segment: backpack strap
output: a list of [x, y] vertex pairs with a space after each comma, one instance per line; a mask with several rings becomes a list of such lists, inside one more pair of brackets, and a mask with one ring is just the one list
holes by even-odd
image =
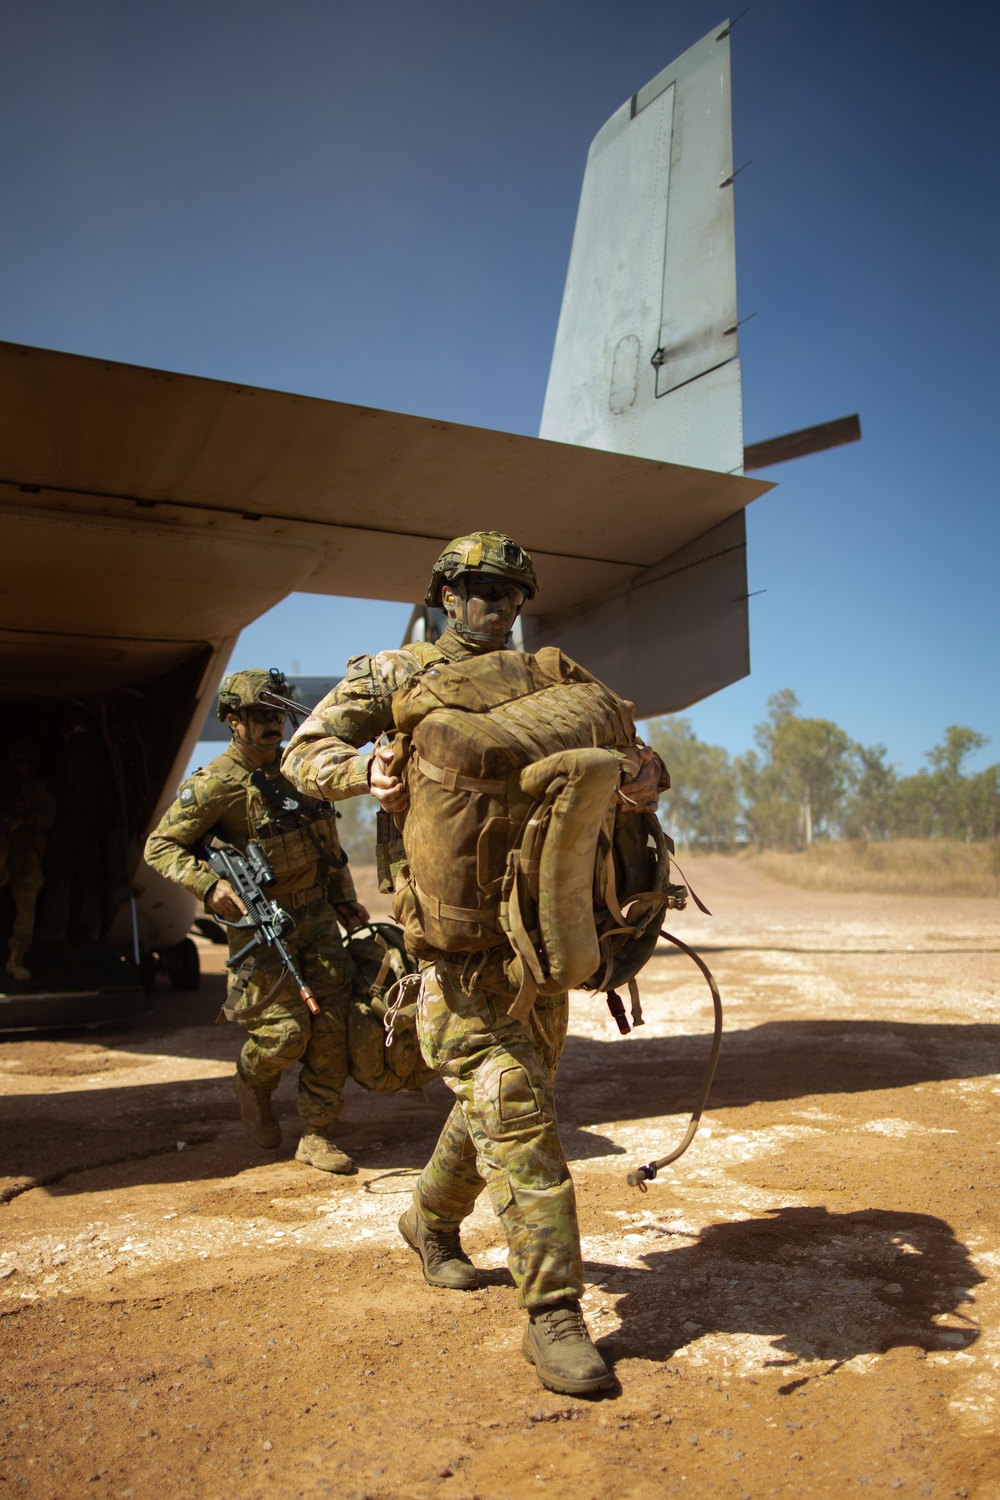
[[447, 904], [425, 892], [413, 881], [412, 886], [421, 905], [438, 921], [442, 918], [463, 922], [480, 924], [489, 919], [490, 912], [481, 908], [464, 908]]
[[[672, 862], [676, 867], [683, 880], [685, 881], [686, 889], [691, 896], [699, 910], [705, 915], [711, 916], [712, 914], [705, 904], [701, 901], [697, 894], [693, 889], [676, 860], [672, 858]], [[675, 903], [671, 902], [667, 904], [673, 905]], [[671, 855], [673, 853], [671, 845]], [[682, 905], [679, 909], [683, 909]]]
[[441, 785], [448, 791], [460, 790], [474, 792], [481, 792], [500, 797], [507, 791], [508, 783], [506, 779], [479, 779], [459, 774], [449, 768], [441, 768], [412, 752], [412, 762], [425, 777]]
[[258, 767], [249, 773], [249, 779], [253, 786], [261, 793], [265, 800], [283, 816], [303, 814], [303, 803], [297, 798], [285, 793]]

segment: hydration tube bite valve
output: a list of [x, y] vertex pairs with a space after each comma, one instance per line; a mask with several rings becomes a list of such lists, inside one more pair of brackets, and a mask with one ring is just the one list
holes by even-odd
[[624, 1005], [621, 997], [615, 990], [609, 990], [606, 995], [606, 999], [609, 1010], [621, 1035], [628, 1035], [632, 1029], [626, 1016]]

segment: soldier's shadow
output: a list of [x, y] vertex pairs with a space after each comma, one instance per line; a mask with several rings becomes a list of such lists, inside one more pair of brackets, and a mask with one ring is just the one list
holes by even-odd
[[[874, 1209], [843, 1214], [817, 1208], [786, 1207], [773, 1211], [770, 1217], [709, 1225], [693, 1241], [662, 1226], [651, 1226], [651, 1249], [641, 1256], [647, 1271], [597, 1264], [587, 1265], [587, 1279], [601, 1283], [610, 1299], [622, 1292], [616, 1306], [622, 1327], [598, 1342], [607, 1357], [668, 1361], [683, 1347], [714, 1335], [756, 1335], [769, 1340], [775, 1356], [764, 1363], [791, 1369], [806, 1361], [844, 1362], [863, 1354], [882, 1354], [899, 1345], [931, 1351], [967, 1349], [979, 1336], [973, 1315], [973, 1288], [985, 1281], [946, 1221], [929, 1215]], [[793, 1378], [783, 1392], [805, 1383]]]
[[561, 1123], [559, 1134], [567, 1160], [569, 1163], [614, 1155], [619, 1156], [627, 1154], [626, 1148], [618, 1144], [610, 1137], [595, 1128], [583, 1128], [575, 1124]]

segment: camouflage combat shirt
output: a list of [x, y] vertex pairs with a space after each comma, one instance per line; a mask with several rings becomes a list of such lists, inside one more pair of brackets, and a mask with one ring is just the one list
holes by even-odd
[[448, 629], [436, 643], [413, 642], [400, 649], [351, 658], [344, 679], [324, 698], [292, 736], [282, 761], [282, 769], [295, 786], [311, 797], [332, 801], [369, 792], [370, 752], [358, 753], [393, 727], [392, 699], [422, 668], [441, 661], [460, 661], [482, 652]]
[[[283, 771], [297, 788], [313, 798], [334, 801], [368, 792], [371, 752], [360, 753], [362, 748], [393, 729], [392, 699], [422, 668], [441, 661], [461, 661], [484, 652], [449, 629], [435, 643], [413, 642], [399, 649], [351, 658], [345, 677], [316, 707], [291, 738], [282, 762]], [[671, 784], [658, 755], [660, 789], [666, 789]]]
[[193, 846], [214, 831], [224, 841], [244, 850], [250, 838], [259, 842], [277, 880], [268, 892], [280, 904], [283, 898], [310, 894], [334, 903], [355, 900], [353, 881], [341, 851], [333, 811], [324, 803], [301, 797], [275, 765], [262, 769], [279, 794], [296, 798], [303, 804], [301, 816], [284, 818], [250, 779], [255, 769], [234, 741], [224, 753], [188, 778], [146, 842], [145, 859], [159, 874], [181, 885], [203, 901], [219, 880], [215, 872], [193, 852]]

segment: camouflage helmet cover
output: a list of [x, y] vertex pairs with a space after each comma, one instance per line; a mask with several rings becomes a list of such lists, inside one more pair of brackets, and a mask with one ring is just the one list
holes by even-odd
[[435, 563], [425, 600], [427, 607], [440, 607], [442, 586], [467, 573], [489, 574], [513, 582], [524, 590], [526, 598], [530, 600], [538, 592], [538, 583], [530, 555], [515, 541], [500, 532], [476, 532], [451, 541]]
[[277, 706], [267, 701], [265, 694], [276, 692], [289, 697], [289, 689], [283, 674], [274, 670], [249, 669], [229, 674], [220, 685], [217, 710], [219, 720], [225, 722], [227, 715], [256, 706], [271, 707]]

